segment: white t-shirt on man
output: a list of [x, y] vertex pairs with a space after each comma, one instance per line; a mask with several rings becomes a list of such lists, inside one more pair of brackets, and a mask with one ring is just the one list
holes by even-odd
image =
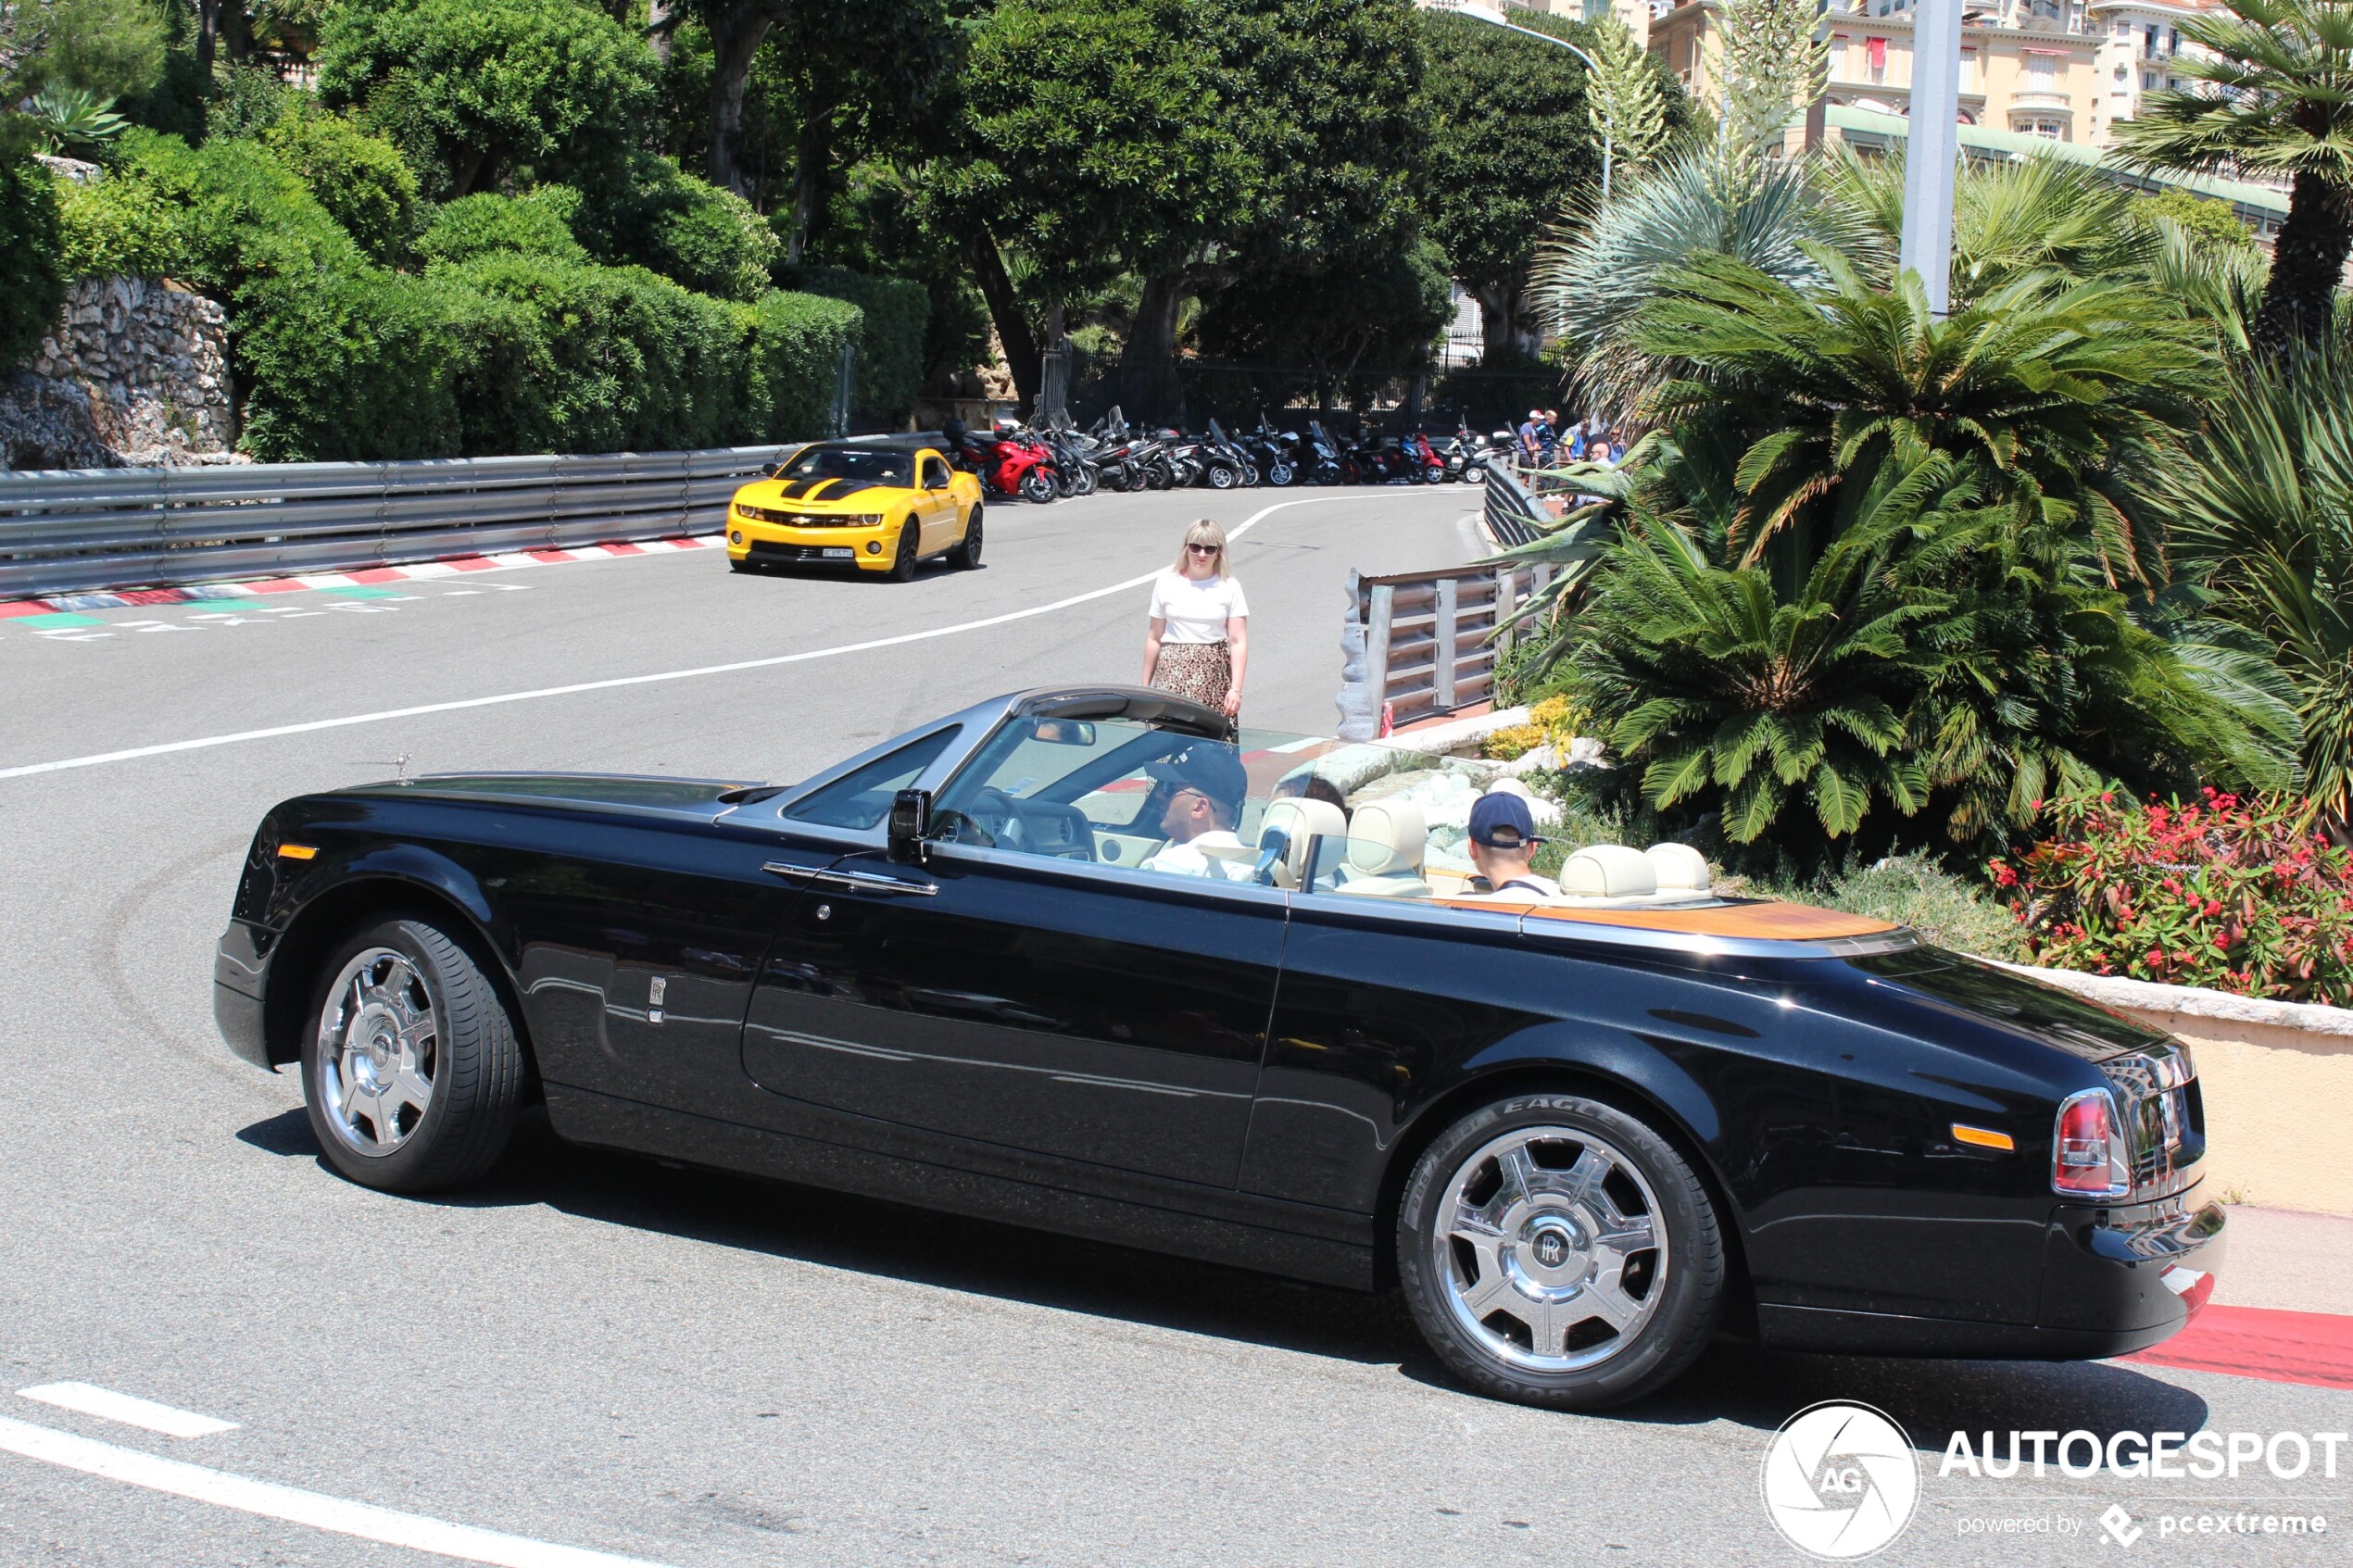
[[1164, 621], [1163, 643], [1208, 644], [1227, 641], [1227, 621], [1249, 614], [1241, 584], [1223, 573], [1205, 580], [1190, 579], [1173, 570], [1163, 572], [1154, 583], [1149, 616]]
[[[1185, 843], [1169, 842], [1140, 864], [1140, 869], [1160, 872], [1246, 881], [1252, 879], [1253, 867], [1238, 835], [1227, 829], [1212, 829]], [[1213, 856], [1205, 852], [1215, 847], [1236, 852], [1228, 856]]]

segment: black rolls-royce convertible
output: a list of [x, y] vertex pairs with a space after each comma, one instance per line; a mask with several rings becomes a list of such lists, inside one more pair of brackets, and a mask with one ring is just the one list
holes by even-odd
[[292, 798], [262, 819], [217, 957], [217, 1020], [233, 1050], [260, 1067], [296, 1064], [325, 1157], [353, 1181], [404, 1192], [463, 1184], [490, 1167], [529, 1102], [575, 1142], [827, 1186], [1361, 1289], [1401, 1286], [1436, 1354], [1466, 1383], [1496, 1396], [1572, 1409], [1629, 1400], [1675, 1377], [1719, 1331], [1781, 1347], [1883, 1354], [2064, 1359], [2114, 1356], [2166, 1338], [2206, 1301], [2223, 1247], [2222, 1210], [2201, 1199], [2202, 1109], [2191, 1057], [2178, 1042], [2068, 995], [1866, 919], [1712, 892], [1705, 859], [1684, 847], [1597, 847], [1568, 857], [1557, 896], [1489, 892], [1463, 857], [1463, 822], [1493, 765], [1254, 731], [1157, 691], [1091, 687], [1022, 692], [938, 719], [791, 786], [628, 776], [433, 775]]

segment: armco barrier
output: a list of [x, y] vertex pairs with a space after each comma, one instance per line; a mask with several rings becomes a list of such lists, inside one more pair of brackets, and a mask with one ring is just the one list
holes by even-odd
[[799, 445], [695, 451], [589, 456], [542, 456], [374, 463], [320, 463], [198, 468], [0, 472], [0, 598], [383, 565], [472, 552], [502, 552], [717, 530], [733, 490]]

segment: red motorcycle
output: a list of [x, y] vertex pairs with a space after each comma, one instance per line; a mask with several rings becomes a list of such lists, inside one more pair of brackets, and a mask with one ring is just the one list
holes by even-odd
[[967, 435], [964, 444], [965, 461], [989, 492], [1005, 496], [1019, 495], [1036, 504], [1053, 500], [1058, 493], [1058, 478], [1051, 453], [1041, 441], [1011, 424], [1000, 424], [991, 435]]

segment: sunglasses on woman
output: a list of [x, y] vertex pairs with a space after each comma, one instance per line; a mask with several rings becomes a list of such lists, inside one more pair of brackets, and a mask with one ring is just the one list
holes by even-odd
[[1187, 546], [1188, 550], [1195, 554], [1212, 556], [1221, 553], [1221, 546], [1212, 545], [1193, 543]]

